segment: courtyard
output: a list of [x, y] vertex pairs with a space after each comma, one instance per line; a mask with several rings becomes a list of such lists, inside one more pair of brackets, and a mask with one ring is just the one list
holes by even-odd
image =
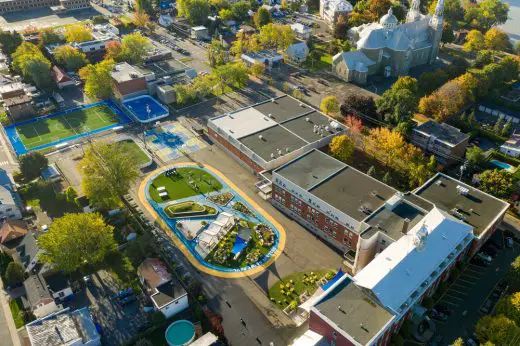
[[139, 195], [141, 201], [156, 217], [167, 233], [180, 248], [193, 265], [204, 272], [223, 277], [237, 277], [262, 271], [264, 267], [269, 266], [282, 251], [285, 243], [285, 232], [281, 225], [250, 199], [220, 172], [209, 166], [184, 163], [165, 167], [152, 172], [141, 184]]

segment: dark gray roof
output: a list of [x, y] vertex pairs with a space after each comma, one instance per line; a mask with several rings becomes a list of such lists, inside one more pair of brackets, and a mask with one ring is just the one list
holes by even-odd
[[364, 221], [371, 227], [367, 231], [362, 234], [362, 238], [369, 238], [374, 234], [379, 231], [384, 233], [394, 240], [398, 240], [412, 228], [426, 215], [426, 211], [422, 210], [405, 200], [403, 200], [392, 209], [386, 207], [382, 208], [373, 214]]
[[152, 298], [158, 306], [161, 307], [187, 294], [184, 288], [176, 280], [172, 280], [168, 282], [157, 287], [158, 293], [151, 296], [151, 300]]
[[274, 103], [270, 100], [258, 105], [253, 107], [255, 109], [267, 116], [271, 114], [273, 119], [277, 122], [280, 123], [312, 111], [314, 110], [311, 107], [293, 98], [287, 96], [283, 96], [274, 100]]
[[28, 232], [23, 238], [16, 248], [16, 252], [13, 256], [13, 259], [21, 263], [26, 267], [34, 260], [40, 250], [37, 244], [36, 239], [32, 232]]
[[276, 173], [299, 186], [303, 189], [307, 190], [345, 167], [343, 163], [318, 150], [312, 150], [288, 164], [283, 166], [276, 170]]
[[46, 286], [46, 282], [40, 275], [32, 274], [24, 281], [24, 286], [26, 293], [27, 299], [31, 305], [33, 307], [37, 305], [41, 299], [48, 298], [52, 298], [52, 297]]
[[392, 319], [393, 315], [363, 293], [359, 287], [358, 287], [347, 278], [342, 282], [321, 301], [314, 306], [317, 310], [358, 342], [363, 345], [367, 344]]
[[280, 156], [278, 150], [282, 151], [283, 156], [286, 152], [286, 148], [288, 148], [290, 152], [300, 148], [308, 144], [307, 142], [280, 126], [276, 125], [267, 129], [263, 130], [241, 138], [239, 141], [263, 159], [268, 162], [272, 160], [271, 154], [274, 154], [274, 158], [278, 158]]
[[434, 136], [438, 139], [453, 145], [456, 145], [464, 141], [469, 139], [469, 135], [463, 133], [458, 129], [452, 126], [445, 123], [438, 123], [433, 120], [430, 120], [418, 126], [413, 130], [418, 131]]
[[[497, 217], [506, 211], [509, 204], [477, 189], [441, 173], [439, 173], [424, 185], [415, 191], [417, 195], [431, 202], [441, 209], [460, 219], [474, 227], [474, 233], [477, 237], [488, 228], [494, 221]], [[467, 194], [460, 193], [457, 186], [467, 190]]]
[[[328, 118], [317, 112], [313, 112], [290, 120], [283, 123], [282, 126], [286, 128], [293, 133], [302, 138], [308, 142], [314, 142], [320, 140], [324, 136], [328, 136], [333, 134], [337, 132], [331, 127], [330, 123], [334, 119]], [[321, 126], [323, 129], [323, 135], [314, 131], [314, 126]], [[328, 131], [324, 129], [328, 127]]]
[[51, 292], [58, 292], [69, 287], [70, 287], [69, 279], [68, 278], [64, 273], [60, 272], [54, 272], [56, 273], [45, 274], [44, 277], [46, 283]]
[[368, 213], [374, 211], [383, 205], [387, 199], [394, 195], [398, 191], [384, 184], [373, 178], [345, 164], [345, 168], [331, 177], [310, 190], [311, 193], [325, 202], [355, 219], [360, 221], [367, 217], [367, 214], [361, 210], [363, 206]]

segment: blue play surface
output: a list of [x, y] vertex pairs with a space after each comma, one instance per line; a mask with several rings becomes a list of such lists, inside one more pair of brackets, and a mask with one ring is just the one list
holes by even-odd
[[169, 116], [169, 110], [155, 99], [148, 95], [143, 95], [123, 101], [123, 105], [132, 115], [136, 120], [142, 123], [152, 122], [165, 117]]

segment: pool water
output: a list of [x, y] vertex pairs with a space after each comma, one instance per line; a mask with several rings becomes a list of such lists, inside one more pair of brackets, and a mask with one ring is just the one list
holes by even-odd
[[504, 162], [496, 160], [490, 160], [490, 163], [496, 167], [500, 169], [502, 169], [506, 170], [510, 172], [512, 172], [516, 169], [514, 167]]
[[182, 346], [187, 345], [193, 341], [195, 334], [195, 330], [194, 325], [190, 321], [184, 320], [180, 320], [172, 323], [167, 329], [165, 335], [166, 340], [170, 346]]

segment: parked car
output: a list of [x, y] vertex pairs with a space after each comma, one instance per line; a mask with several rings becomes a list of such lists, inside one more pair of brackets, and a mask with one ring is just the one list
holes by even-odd
[[476, 258], [477, 257], [483, 260], [488, 262], [489, 264], [492, 260], [492, 257], [488, 255], [481, 251], [476, 254]]
[[489, 264], [490, 263], [476, 256], [473, 259], [472, 257], [471, 263], [477, 266], [483, 267], [487, 267]]
[[466, 345], [471, 346], [478, 346], [479, 344], [474, 340], [472, 339], [474, 338], [469, 337], [471, 338], [466, 339], [466, 342], [465, 340]]
[[485, 313], [483, 314], [488, 314], [492, 308], [493, 302], [491, 299], [489, 299], [485, 301], [485, 302], [482, 306], [480, 310], [480, 312]]

